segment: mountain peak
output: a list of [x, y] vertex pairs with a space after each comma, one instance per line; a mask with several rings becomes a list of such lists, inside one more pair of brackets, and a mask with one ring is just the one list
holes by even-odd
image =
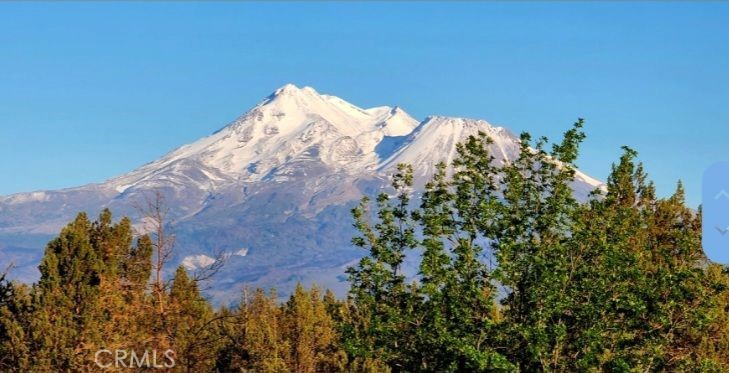
[[321, 171], [322, 167], [346, 173], [357, 174], [376, 166], [378, 158], [374, 148], [387, 136], [403, 136], [411, 132], [418, 122], [401, 109], [387, 106], [365, 109], [356, 106], [338, 97], [319, 93], [311, 87], [299, 87], [293, 84], [286, 84], [236, 120], [212, 135], [177, 149], [156, 161], [115, 180], [113, 184], [119, 192], [147, 178], [157, 179], [162, 169], [171, 173], [169, 180], [181, 180], [180, 172], [186, 177], [193, 171], [180, 169], [180, 161], [190, 164], [195, 164], [206, 171], [206, 175], [195, 175], [195, 179], [207, 189], [235, 180], [258, 181], [290, 173], [310, 174]]
[[494, 141], [489, 146], [492, 155], [500, 162], [513, 158], [518, 150], [518, 139], [502, 127], [496, 127], [483, 120], [443, 116], [429, 116], [417, 126], [407, 137], [396, 151], [388, 158], [384, 159], [379, 166], [381, 171], [393, 170], [402, 162], [413, 166], [416, 179], [416, 185], [422, 186], [431, 176], [437, 164], [442, 161], [451, 165], [456, 156], [457, 144], [464, 141], [470, 136], [483, 132]]
[[314, 94], [318, 95], [317, 91], [311, 87], [307, 86], [299, 87], [292, 83], [288, 83], [278, 89], [270, 96], [274, 97], [285, 96], [289, 96], [303, 94]]
[[483, 132], [491, 136], [506, 134], [509, 136], [514, 136], [506, 128], [499, 126], [495, 126], [485, 120], [457, 117], [432, 115], [425, 118], [417, 130], [444, 131], [444, 128], [463, 128]]
[[[494, 127], [481, 120], [434, 116], [420, 122], [399, 107], [385, 106], [361, 108], [333, 95], [320, 94], [312, 88], [286, 84], [231, 123], [209, 136], [179, 148], [135, 170], [104, 182], [66, 190], [26, 193], [0, 199], [0, 244], [19, 242], [19, 237], [34, 245], [41, 234], [54, 234], [79, 211], [93, 213], [106, 206], [123, 215], [136, 215], [135, 205], [152, 193], [163, 192], [179, 237], [177, 263], [198, 268], [209, 262], [211, 242], [223, 250], [235, 252], [221, 274], [226, 280], [217, 284], [214, 291], [219, 297], [238, 290], [238, 281], [261, 287], [295, 286], [295, 281], [325, 274], [341, 275], [341, 268], [356, 258], [355, 251], [350, 250], [351, 224], [342, 218], [363, 194], [376, 193], [389, 185], [388, 178], [400, 162], [413, 165], [416, 191], [422, 191], [439, 161], [451, 163], [456, 156], [456, 145], [481, 130], [494, 140], [488, 147], [496, 162], [506, 162], [519, 156], [520, 140], [501, 127]], [[586, 196], [599, 182], [577, 171], [574, 185], [577, 195]], [[30, 271], [43, 247], [28, 246], [37, 249], [21, 271]], [[284, 276], [276, 268], [291, 269], [292, 276]]]

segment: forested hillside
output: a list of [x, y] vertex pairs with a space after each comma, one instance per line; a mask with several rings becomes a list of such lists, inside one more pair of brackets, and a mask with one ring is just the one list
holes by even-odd
[[[518, 158], [506, 163], [494, 162], [485, 132], [471, 137], [459, 145], [452, 164], [438, 164], [417, 205], [412, 202], [413, 166], [401, 163], [392, 179], [393, 194], [382, 193], [372, 201], [366, 198], [352, 211], [353, 223], [359, 234], [352, 240], [365, 256], [347, 271], [351, 291], [344, 300], [323, 289], [299, 287], [287, 300], [280, 301], [274, 289], [251, 289], [242, 284], [239, 305], [214, 309], [204, 297], [204, 280], [215, 273], [193, 273], [180, 266], [171, 279], [162, 276], [173, 246], [172, 232], [165, 231], [164, 207], [150, 203], [148, 234], [136, 235], [131, 219], [114, 220], [108, 209], [94, 220], [81, 213], [48, 244], [40, 267], [41, 279], [33, 285], [0, 280], [0, 371], [47, 372], [162, 370], [185, 372], [501, 372], [641, 371], [729, 372], [729, 269], [709, 262], [702, 253], [700, 213], [686, 206], [680, 182], [671, 197], [659, 198], [634, 150], [627, 148], [613, 166], [605, 190], [597, 189], [586, 202], [576, 198], [572, 189], [580, 145], [584, 138], [581, 119], [555, 144], [522, 133]], [[420, 254], [418, 280], [409, 281], [401, 269], [406, 256]]]

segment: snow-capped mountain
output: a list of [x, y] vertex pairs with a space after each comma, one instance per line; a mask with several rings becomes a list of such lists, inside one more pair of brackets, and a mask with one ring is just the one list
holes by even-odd
[[[19, 266], [15, 276], [31, 281], [44, 243], [80, 210], [94, 215], [108, 206], [118, 215], [137, 215], [132, 205], [151, 191], [162, 191], [171, 210], [174, 231], [178, 237], [176, 261], [190, 268], [204, 267], [214, 250], [224, 250], [235, 254], [228, 256], [228, 262], [213, 284], [211, 294], [220, 300], [233, 299], [243, 282], [255, 286], [277, 286], [284, 294], [298, 281], [315, 281], [334, 289], [344, 290], [341, 275], [345, 266], [361, 254], [348, 244], [353, 233], [349, 210], [363, 194], [373, 194], [387, 185], [387, 177], [399, 162], [414, 165], [417, 186], [429, 178], [436, 162], [453, 160], [456, 144], [479, 131], [486, 132], [494, 141], [490, 149], [498, 162], [508, 161], [518, 155], [519, 139], [505, 128], [493, 126], [482, 120], [432, 116], [420, 123], [398, 107], [360, 108], [334, 96], [320, 94], [310, 87], [299, 88], [290, 84], [277, 90], [239, 118], [210, 136], [179, 148], [159, 159], [126, 174], [101, 183], [63, 190], [23, 193], [0, 198], [0, 262], [13, 261]], [[579, 195], [593, 189], [601, 183], [580, 172], [574, 186]]]
[[157, 161], [151, 163], [129, 174], [110, 181], [122, 191], [127, 187], [146, 181], [162, 181], [155, 175], [161, 170], [178, 167], [179, 162], [188, 163], [193, 162], [205, 175], [209, 182], [204, 186], [211, 187], [236, 180], [259, 181], [267, 177], [282, 180], [287, 177], [281, 168], [287, 164], [298, 162], [317, 161], [338, 171], [357, 173], [376, 166], [378, 160], [373, 148], [386, 136], [408, 135], [419, 123], [399, 108], [381, 107], [362, 109], [334, 96], [320, 95], [313, 88], [307, 87], [300, 89], [290, 84], [281, 88], [234, 122], [210, 136], [176, 150]]
[[[494, 158], [494, 163], [501, 164], [513, 160], [519, 156], [519, 138], [506, 128], [494, 126], [483, 120], [436, 116], [432, 116], [427, 118], [413, 130], [411, 135], [401, 137], [401, 142], [391, 154], [380, 162], [378, 170], [386, 173], [391, 172], [402, 162], [413, 166], [416, 185], [422, 185], [429, 180], [437, 163], [442, 162], [450, 165], [456, 156], [456, 145], [470, 136], [475, 136], [481, 131], [494, 141], [489, 148], [490, 153]], [[595, 187], [600, 186], [601, 182], [577, 170], [573, 187], [578, 197], [586, 197]]]
[[456, 145], [471, 135], [477, 135], [479, 131], [485, 133], [495, 141], [490, 149], [497, 162], [505, 162], [518, 156], [519, 143], [516, 137], [503, 127], [495, 127], [485, 121], [481, 120], [435, 116], [430, 116], [417, 127], [410, 135], [403, 139], [403, 143], [388, 158], [384, 159], [380, 165], [380, 170], [387, 171], [395, 168], [399, 163], [406, 163], [412, 165], [414, 169], [414, 176], [418, 179], [427, 179], [435, 168], [436, 164], [443, 161], [450, 165], [456, 155]]

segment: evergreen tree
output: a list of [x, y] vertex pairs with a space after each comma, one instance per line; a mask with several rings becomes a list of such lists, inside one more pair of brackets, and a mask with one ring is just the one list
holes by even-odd
[[31, 357], [29, 349], [29, 342], [27, 336], [30, 305], [30, 297], [26, 286], [16, 284], [6, 280], [7, 272], [0, 274], [0, 371], [21, 372], [30, 370]]
[[717, 264], [709, 264], [706, 271], [708, 280], [713, 286], [714, 297], [712, 306], [706, 313], [706, 319], [710, 321], [698, 338], [698, 346], [686, 346], [696, 353], [693, 363], [696, 371], [717, 372], [724, 372], [729, 371], [729, 267]]
[[[104, 209], [98, 221], [91, 223], [83, 212], [71, 223], [61, 231], [60, 236], [49, 243], [40, 267], [41, 279], [33, 288], [33, 302], [29, 333], [36, 366], [45, 369], [65, 371], [91, 369], [95, 368], [94, 353], [100, 349], [124, 349], [133, 348], [136, 341], [143, 340], [146, 336], [142, 323], [139, 304], [142, 300], [146, 273], [143, 261], [149, 259], [149, 238], [140, 238], [137, 247], [132, 246], [131, 222], [126, 218], [114, 225], [110, 211]], [[134, 275], [127, 277], [128, 270], [137, 264], [143, 264], [133, 269]]]
[[62, 371], [81, 370], [88, 365], [88, 359], [94, 354], [88, 345], [99, 343], [99, 324], [94, 318], [98, 303], [99, 288], [103, 266], [99, 251], [92, 246], [89, 234], [93, 225], [82, 212], [73, 222], [63, 229], [58, 237], [49, 243], [40, 267], [41, 277], [34, 290], [38, 298], [31, 326], [31, 334], [38, 366]]
[[259, 289], [254, 292], [252, 299], [246, 301], [242, 306], [244, 325], [243, 337], [242, 341], [247, 357], [244, 368], [260, 372], [282, 372], [287, 370], [287, 363], [290, 359], [289, 355], [291, 347], [284, 338], [281, 326], [282, 312], [277, 303], [276, 291], [272, 291], [268, 297], [263, 290]]
[[176, 364], [181, 371], [189, 372], [210, 371], [214, 366], [218, 349], [218, 337], [212, 324], [214, 317], [212, 308], [200, 293], [196, 280], [189, 277], [184, 267], [179, 266], [175, 272], [170, 291], [170, 314], [167, 322], [172, 326], [169, 343], [170, 349], [175, 352]]
[[718, 366], [719, 361], [699, 358], [697, 347], [708, 332], [709, 325], [715, 325], [713, 310], [721, 294], [716, 281], [712, 280], [701, 263], [703, 255], [700, 246], [700, 222], [698, 216], [684, 205], [681, 185], [672, 197], [662, 200], [656, 199], [653, 185], [648, 182], [642, 166], [634, 163], [635, 151], [625, 147], [625, 152], [609, 177], [607, 193], [603, 199], [593, 200], [584, 211], [573, 241], [583, 259], [574, 276], [577, 285], [569, 290], [574, 292], [573, 298], [583, 300], [575, 305], [576, 325], [573, 333], [573, 354], [581, 358], [567, 361], [583, 368], [596, 367], [607, 370], [703, 370], [697, 366]]
[[289, 366], [289, 371], [299, 373], [330, 372], [343, 371], [346, 363], [346, 358], [338, 348], [338, 337], [331, 318], [327, 312], [326, 305], [321, 298], [318, 288], [314, 287], [309, 291], [305, 290], [299, 283], [283, 309], [283, 327], [284, 337], [291, 349]]
[[[299, 285], [285, 303], [280, 303], [275, 291], [246, 291], [237, 309], [220, 308], [216, 313], [202, 295], [197, 281], [180, 266], [170, 282], [163, 278], [163, 267], [170, 256], [172, 240], [164, 231], [165, 210], [159, 199], [152, 206], [155, 235], [133, 238], [131, 220], [124, 218], [115, 223], [107, 209], [93, 223], [82, 212], [48, 244], [40, 266], [41, 278], [32, 288], [0, 277], [0, 371], [95, 371], [94, 353], [100, 349], [133, 351], [139, 356], [149, 350], [174, 350], [177, 366], [171, 371], [350, 372], [630, 371], [729, 372], [729, 268], [709, 262], [701, 251], [701, 213], [687, 207], [681, 183], [669, 198], [659, 198], [634, 150], [626, 148], [608, 178], [606, 188], [595, 190], [587, 201], [576, 201], [572, 191], [583, 124], [580, 119], [549, 152], [545, 138], [533, 142], [529, 134], [522, 134], [519, 157], [497, 167], [488, 151], [490, 140], [482, 132], [459, 145], [453, 165], [438, 164], [416, 207], [411, 205], [412, 168], [402, 164], [393, 179], [394, 196], [383, 193], [376, 198], [374, 214], [366, 198], [352, 211], [359, 234], [352, 242], [368, 254], [347, 271], [352, 286], [348, 299], [339, 302], [332, 293]], [[402, 267], [406, 254], [422, 251], [417, 280], [408, 283]]]

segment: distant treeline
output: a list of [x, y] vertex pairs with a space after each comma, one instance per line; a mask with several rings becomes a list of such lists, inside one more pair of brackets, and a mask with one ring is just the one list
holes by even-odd
[[[411, 201], [413, 170], [404, 164], [393, 178], [393, 193], [363, 200], [352, 212], [359, 235], [352, 242], [367, 254], [347, 271], [351, 289], [347, 299], [336, 299], [332, 293], [299, 286], [285, 303], [278, 303], [275, 291], [244, 289], [239, 306], [214, 310], [201, 294], [199, 285], [210, 274], [190, 273], [180, 266], [170, 280], [162, 276], [173, 246], [172, 236], [165, 231], [165, 209], [158, 199], [147, 202], [145, 235], [135, 235], [129, 218], [114, 222], [110, 211], [104, 211], [95, 222], [82, 213], [48, 244], [40, 266], [41, 279], [34, 285], [18, 284], [0, 276], [0, 371], [33, 372], [117, 371], [129, 369], [118, 365], [119, 350], [124, 363], [144, 372], [155, 356], [159, 369], [190, 372], [582, 372], [654, 372], [658, 371], [729, 372], [729, 270], [708, 261], [702, 252], [700, 214], [686, 207], [681, 183], [670, 198], [658, 198], [633, 150], [627, 148], [612, 169], [605, 190], [596, 190], [588, 201], [576, 201], [571, 188], [579, 147], [584, 138], [581, 119], [549, 150], [546, 139], [533, 140], [523, 133], [519, 158], [498, 166], [489, 152], [487, 135], [473, 136], [458, 146], [458, 155], [452, 165], [439, 164], [416, 207]], [[401, 268], [407, 252], [422, 251], [417, 282], [408, 281]], [[140, 356], [147, 356], [148, 365], [139, 369]]]

